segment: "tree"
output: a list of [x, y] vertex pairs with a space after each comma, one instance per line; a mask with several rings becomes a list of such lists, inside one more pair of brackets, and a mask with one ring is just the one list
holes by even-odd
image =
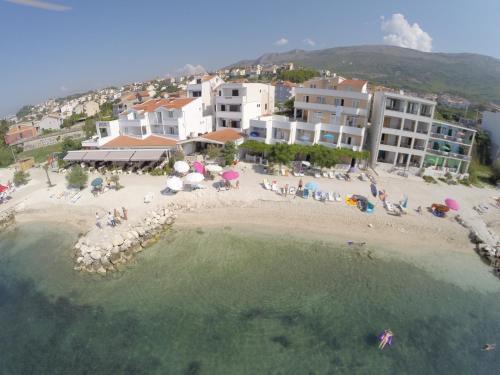
[[55, 186], [52, 183], [48, 172], [49, 168], [49, 163], [45, 163], [43, 166], [43, 168], [46, 174], [48, 186], [50, 187]]
[[93, 118], [87, 118], [83, 127], [83, 129], [87, 138], [89, 138], [96, 134], [96, 128], [95, 119]]
[[294, 107], [295, 98], [293, 97], [284, 102], [283, 106], [287, 112], [292, 113], [293, 113]]
[[496, 160], [495, 160], [492, 166], [492, 182], [496, 184], [496, 183], [500, 182], [500, 160], [498, 159]]
[[214, 145], [208, 145], [207, 149], [206, 150], [206, 154], [208, 158], [209, 159], [213, 160], [220, 156], [221, 151], [220, 148]]
[[221, 156], [223, 157], [225, 165], [231, 165], [234, 160], [237, 149], [235, 143], [231, 141], [228, 142], [227, 141], [221, 151]]
[[9, 150], [9, 148], [5, 146], [0, 146], [0, 167], [6, 167], [10, 165], [14, 161], [11, 150]]
[[287, 144], [276, 144], [271, 147], [269, 152], [268, 159], [272, 162], [283, 164], [288, 164], [294, 159], [295, 155], [292, 148]]
[[66, 139], [65, 137], [62, 143], [62, 151], [65, 153], [69, 152], [67, 151], [77, 150], [81, 149], [81, 143], [78, 141], [68, 137]]
[[316, 70], [306, 69], [300, 69], [296, 70], [283, 71], [279, 74], [278, 78], [283, 80], [287, 80], [296, 83], [301, 83], [319, 75], [317, 71]]
[[13, 178], [13, 183], [17, 186], [23, 185], [27, 184], [29, 178], [29, 174], [28, 173], [21, 170], [19, 170], [15, 172]]
[[76, 165], [71, 168], [70, 172], [66, 177], [69, 186], [77, 188], [82, 189], [86, 186], [88, 179], [88, 175], [86, 171], [79, 165]]
[[5, 145], [5, 134], [8, 132], [9, 128], [9, 124], [7, 120], [3, 119], [0, 123], [0, 145]]
[[491, 140], [489, 136], [486, 132], [480, 131], [476, 134], [475, 143], [475, 152], [480, 163], [482, 164], [489, 165], [491, 162], [490, 150], [491, 148]]

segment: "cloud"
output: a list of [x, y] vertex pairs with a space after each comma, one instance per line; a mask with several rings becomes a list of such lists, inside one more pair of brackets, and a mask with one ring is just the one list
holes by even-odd
[[182, 68], [181, 68], [176, 71], [180, 75], [195, 75], [207, 73], [204, 67], [200, 65], [185, 64]]
[[62, 85], [61, 85], [59, 89], [61, 89], [59, 90], [64, 92], [68, 90], [67, 89], [66, 86]]
[[384, 17], [380, 17], [381, 21], [381, 29], [385, 34], [383, 38], [384, 43], [401, 47], [410, 48], [426, 52], [430, 52], [432, 49], [432, 37], [426, 32], [416, 23], [410, 24], [402, 14], [396, 13], [391, 18], [386, 21]]
[[287, 39], [283, 37], [279, 39], [275, 42], [275, 45], [282, 46], [288, 44], [288, 39]]
[[309, 38], [305, 38], [303, 41], [303, 43], [308, 45], [311, 46], [315, 46], [316, 44], [317, 43], [313, 40]]
[[71, 9], [73, 9], [69, 6], [38, 0], [4, 0], [4, 1], [19, 5], [27, 6], [40, 9], [52, 11], [66, 11]]

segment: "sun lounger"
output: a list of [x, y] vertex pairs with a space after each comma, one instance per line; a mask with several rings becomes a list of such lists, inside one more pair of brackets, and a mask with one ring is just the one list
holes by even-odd
[[314, 194], [314, 199], [320, 201], [322, 200], [323, 196], [321, 191], [315, 191]]
[[359, 176], [359, 179], [362, 181], [368, 181], [368, 178], [365, 173], [361, 173]]
[[331, 171], [329, 171], [328, 174], [328, 178], [332, 179], [336, 177], [335, 176], [333, 172]]
[[308, 199], [309, 198], [309, 194], [310, 194], [308, 189], [304, 189], [302, 195], [302, 196], [304, 199]]
[[329, 176], [328, 177], [328, 172], [323, 172], [322, 175], [324, 178], [328, 178]]
[[263, 185], [266, 190], [271, 190], [271, 184], [267, 181], [269, 180], [265, 179], [263, 181]]
[[81, 197], [81, 192], [79, 192], [74, 195], [73, 196], [71, 199], [72, 204], [73, 203], [76, 203]]
[[321, 176], [321, 174], [319, 172], [315, 172], [314, 175], [315, 178], [320, 178]]
[[154, 195], [153, 193], [152, 193], [147, 193], [144, 197], [144, 203], [151, 203], [152, 199], [153, 201]]
[[276, 181], [273, 181], [271, 185], [271, 190], [277, 192], [278, 192], [279, 189], [277, 185]]

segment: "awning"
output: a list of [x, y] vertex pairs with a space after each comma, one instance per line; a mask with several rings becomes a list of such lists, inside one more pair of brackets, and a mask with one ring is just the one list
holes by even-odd
[[137, 150], [132, 156], [130, 160], [133, 161], [156, 161], [162, 158], [166, 151], [162, 150], [156, 150], [150, 149], [152, 150]]
[[63, 158], [63, 160], [68, 161], [81, 161], [88, 151], [86, 150], [80, 150], [78, 151], [68, 151], [67, 155]]
[[107, 150], [89, 150], [83, 158], [83, 161], [105, 161], [107, 154], [111, 151]]
[[105, 158], [105, 161], [128, 162], [134, 153], [134, 151], [121, 150], [118, 150], [114, 151], [109, 151]]

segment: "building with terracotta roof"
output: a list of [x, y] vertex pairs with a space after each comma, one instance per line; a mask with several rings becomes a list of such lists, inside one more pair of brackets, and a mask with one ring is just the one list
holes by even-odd
[[233, 128], [240, 131], [249, 129], [251, 119], [274, 112], [274, 101], [275, 89], [272, 85], [260, 83], [241, 83], [229, 82], [221, 85], [217, 88], [215, 121], [217, 130], [223, 128]]
[[25, 123], [20, 123], [10, 126], [7, 132], [4, 137], [5, 143], [8, 145], [16, 144], [28, 139], [35, 137], [38, 133], [37, 128], [31, 122], [27, 122]]

